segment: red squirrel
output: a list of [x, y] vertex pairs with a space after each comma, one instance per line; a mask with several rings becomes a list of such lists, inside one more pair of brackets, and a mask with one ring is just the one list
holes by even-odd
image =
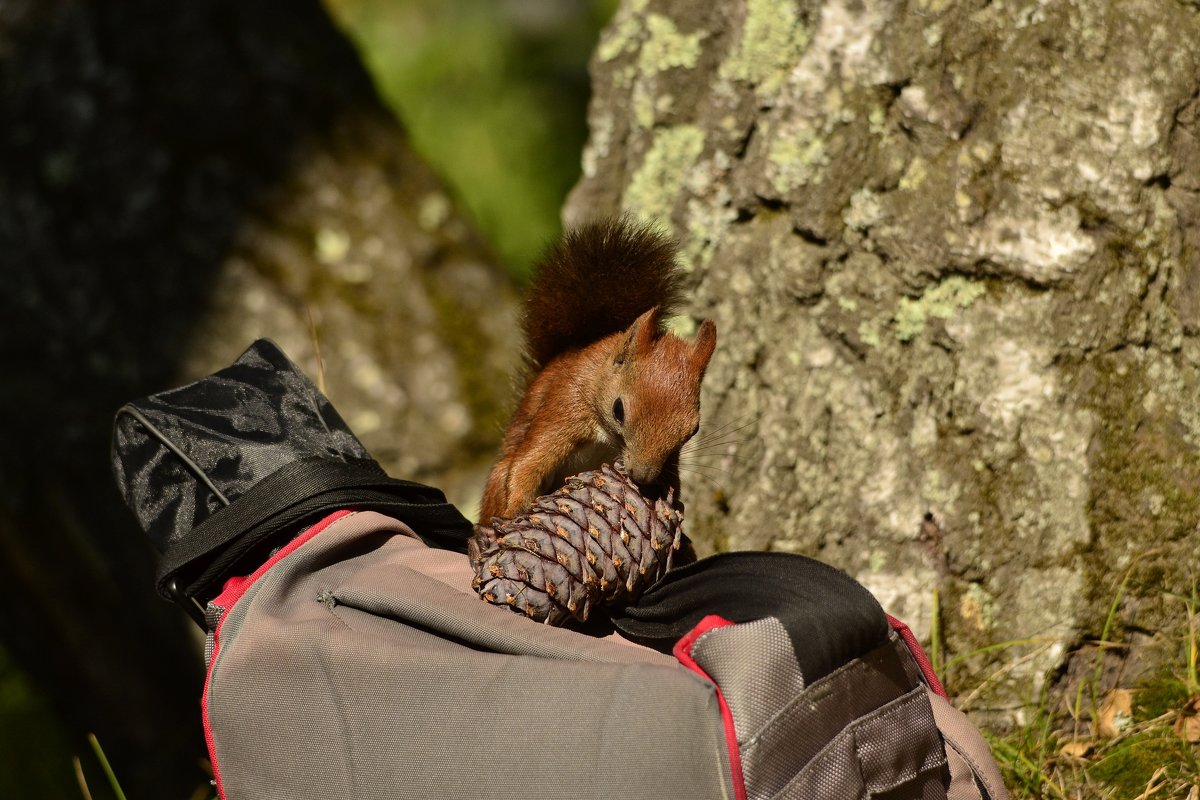
[[678, 483], [677, 463], [681, 447], [699, 430], [701, 382], [716, 344], [716, 326], [705, 319], [690, 342], [664, 331], [662, 323], [679, 302], [682, 282], [673, 241], [649, 226], [618, 217], [592, 223], [567, 232], [537, 265], [521, 320], [529, 369], [523, 395], [505, 433], [500, 457], [490, 473], [481, 503], [480, 523], [487, 526], [494, 517], [512, 518], [527, 510], [536, 498], [557, 488], [569, 476], [621, 458], [630, 477], [641, 486]]

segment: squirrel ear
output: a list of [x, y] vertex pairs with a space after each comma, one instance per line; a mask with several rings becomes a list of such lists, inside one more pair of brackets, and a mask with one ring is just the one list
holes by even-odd
[[660, 308], [655, 306], [640, 315], [627, 330], [626, 352], [632, 355], [646, 353], [651, 349], [653, 342], [657, 337], [659, 324], [658, 319]]
[[714, 321], [705, 319], [700, 325], [693, 342], [691, 359], [699, 372], [703, 372], [707, 366], [716, 346], [716, 327]]

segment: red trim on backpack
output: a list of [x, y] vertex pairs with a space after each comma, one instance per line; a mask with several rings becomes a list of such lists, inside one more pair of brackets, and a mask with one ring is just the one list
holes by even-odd
[[209, 716], [209, 694], [213, 673], [220, 649], [221, 630], [229, 611], [242, 597], [248, 589], [277, 563], [336, 521], [355, 512], [349, 510], [340, 510], [327, 516], [284, 546], [249, 576], [233, 577], [227, 580], [222, 592], [211, 602], [224, 610], [213, 634], [213, 645], [202, 696], [202, 717], [204, 733], [219, 800], [227, 800], [218, 765], [215, 748], [215, 739]]
[[929, 659], [911, 630], [904, 622], [888, 614], [887, 618], [891, 626], [900, 636], [913, 656], [931, 690], [936, 694], [944, 698], [949, 699], [947, 694]]
[[712, 683], [716, 689], [720, 709], [724, 725], [725, 735], [729, 752], [735, 800], [747, 800], [747, 793], [744, 780], [736, 731], [731, 711], [718, 684], [700, 667], [691, 654], [692, 647], [701, 636], [712, 630], [733, 625], [734, 623], [717, 615], [707, 615], [694, 628], [677, 641], [673, 648], [673, 654], [682, 665]]

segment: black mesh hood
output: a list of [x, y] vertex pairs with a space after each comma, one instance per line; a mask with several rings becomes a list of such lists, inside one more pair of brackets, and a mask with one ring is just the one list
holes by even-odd
[[330, 403], [273, 341], [262, 339], [252, 344], [231, 366], [193, 383], [131, 402], [117, 412], [111, 458], [116, 480], [123, 497], [158, 550], [162, 552], [218, 510], [232, 502], [264, 478], [291, 462], [314, 457], [364, 465], [375, 465], [371, 457]]
[[404, 522], [430, 546], [465, 552], [472, 524], [436, 488], [389, 477], [371, 457], [327, 399], [271, 340], [258, 340], [227, 368], [184, 387], [165, 391], [125, 405], [117, 412], [112, 450], [113, 468], [121, 494], [160, 553], [156, 582], [160, 594], [181, 603], [196, 619], [195, 604], [213, 598], [228, 577], [248, 574], [299, 531], [338, 510], [375, 510]]

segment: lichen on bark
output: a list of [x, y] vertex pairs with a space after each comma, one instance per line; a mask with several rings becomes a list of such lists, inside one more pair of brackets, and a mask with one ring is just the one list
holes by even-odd
[[[821, 1], [706, 4], [693, 0], [624, 2], [607, 40], [624, 43], [594, 59], [587, 169], [563, 212], [568, 221], [627, 209], [654, 217], [682, 239], [695, 291], [691, 313], [716, 319], [722, 340], [705, 381], [705, 427], [751, 423], [712, 463], [719, 487], [698, 477], [684, 484], [690, 528], [702, 547], [789, 549], [823, 557], [851, 571], [926, 634], [937, 587], [948, 647], [959, 656], [1000, 641], [1037, 639], [1035, 644], [962, 659], [951, 681], [965, 692], [1006, 664], [1010, 667], [972, 696], [976, 708], [1011, 712], [1097, 628], [1096, 610], [1114, 597], [1132, 565], [1140, 577], [1121, 603], [1121, 618], [1171, 623], [1160, 593], [1185, 590], [1197, 576], [1181, 553], [1200, 544], [1200, 509], [1194, 499], [1200, 402], [1200, 62], [1200, 8], [1182, 3]], [[636, 67], [650, 17], [667, 17], [702, 43], [695, 65], [644, 76]], [[686, 129], [689, 142], [663, 170], [668, 143]]]

